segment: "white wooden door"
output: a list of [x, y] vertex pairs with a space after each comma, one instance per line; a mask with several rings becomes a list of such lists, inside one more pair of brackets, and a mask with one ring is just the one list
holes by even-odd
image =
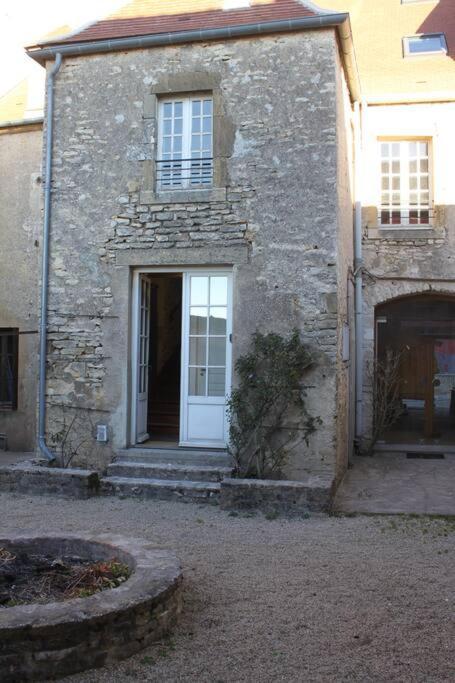
[[149, 373], [150, 341], [151, 295], [151, 284], [146, 275], [139, 275], [139, 284], [137, 313], [138, 317], [137, 324], [137, 373], [136, 386], [137, 390], [136, 397], [136, 442], [141, 443], [149, 438], [147, 426], [148, 418], [148, 395]]
[[232, 293], [232, 274], [225, 272], [200, 273], [186, 273], [184, 277], [182, 343], [181, 422], [180, 443], [184, 445], [222, 447], [226, 446], [228, 426], [226, 412], [226, 398], [230, 391], [231, 377]]

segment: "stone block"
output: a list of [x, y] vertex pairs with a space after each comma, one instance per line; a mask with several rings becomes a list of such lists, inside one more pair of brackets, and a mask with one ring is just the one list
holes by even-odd
[[0, 467], [0, 491], [37, 495], [45, 495], [50, 494], [70, 498], [85, 499], [98, 494], [99, 484], [98, 472], [94, 471], [72, 468], [57, 468], [42, 466], [35, 466], [31, 464], [23, 464]]
[[308, 512], [320, 512], [327, 511], [330, 507], [332, 492], [331, 482], [327, 479], [316, 477], [312, 477], [302, 482], [292, 481], [245, 479], [224, 479], [221, 483], [220, 505], [222, 509], [232, 511], [259, 511], [266, 514], [281, 515], [287, 517], [299, 517]]

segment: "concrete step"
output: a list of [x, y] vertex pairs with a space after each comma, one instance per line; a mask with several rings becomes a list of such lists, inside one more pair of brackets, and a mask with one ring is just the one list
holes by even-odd
[[114, 461], [121, 460], [122, 462], [137, 463], [146, 463], [186, 465], [201, 465], [211, 467], [232, 467], [232, 460], [225, 450], [186, 449], [146, 448], [135, 447], [128, 449], [123, 449], [117, 452], [117, 456]]
[[213, 466], [159, 463], [139, 462], [126, 462], [121, 459], [117, 459], [114, 463], [110, 464], [107, 471], [109, 477], [113, 476], [120, 477], [147, 478], [165, 480], [171, 480], [211, 481], [218, 482], [232, 474], [232, 468]]
[[218, 482], [181, 481], [158, 479], [108, 476], [101, 479], [100, 493], [107, 496], [116, 495], [123, 498], [130, 497], [144, 499], [191, 502], [214, 504], [219, 504], [220, 486]]

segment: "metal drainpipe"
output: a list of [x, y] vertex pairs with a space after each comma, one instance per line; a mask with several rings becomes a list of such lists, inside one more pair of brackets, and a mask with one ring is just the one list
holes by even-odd
[[363, 431], [363, 268], [362, 245], [362, 207], [360, 199], [361, 167], [361, 125], [360, 106], [357, 101], [355, 105], [356, 119], [356, 132], [355, 161], [356, 165], [355, 182], [355, 191], [356, 195], [354, 229], [354, 262], [355, 284], [355, 439], [358, 446], [361, 442]]
[[49, 448], [46, 442], [46, 367], [47, 333], [48, 282], [49, 270], [49, 255], [51, 208], [52, 158], [53, 129], [54, 91], [54, 81], [62, 62], [62, 55], [57, 53], [54, 65], [48, 76], [47, 85], [46, 140], [44, 204], [42, 263], [41, 294], [40, 337], [39, 362], [39, 428], [38, 443], [41, 453], [50, 461], [54, 461], [56, 457]]

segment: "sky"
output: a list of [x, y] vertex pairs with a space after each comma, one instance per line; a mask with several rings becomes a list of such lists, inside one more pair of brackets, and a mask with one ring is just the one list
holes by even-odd
[[12, 88], [25, 77], [31, 78], [35, 83], [35, 87], [41, 87], [43, 80], [44, 69], [24, 54], [24, 46], [30, 44], [50, 31], [60, 26], [65, 25], [75, 28], [107, 14], [121, 4], [125, 4], [125, 0], [16, 0], [9, 2], [5, 1], [0, 3], [0, 62], [2, 66], [0, 73], [0, 96]]

